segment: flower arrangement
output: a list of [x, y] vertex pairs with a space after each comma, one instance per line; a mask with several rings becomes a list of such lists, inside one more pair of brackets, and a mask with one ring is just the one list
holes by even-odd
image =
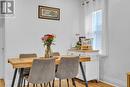
[[51, 46], [53, 43], [55, 36], [52, 34], [47, 34], [45, 35], [41, 38], [44, 45], [46, 47], [45, 52], [45, 58], [47, 58], [51, 57]]
[[55, 36], [52, 34], [47, 34], [45, 35], [41, 38], [44, 44], [44, 46], [51, 46], [53, 41], [54, 41]]

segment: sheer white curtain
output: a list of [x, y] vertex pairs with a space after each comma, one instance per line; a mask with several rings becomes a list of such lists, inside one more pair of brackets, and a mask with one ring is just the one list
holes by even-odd
[[93, 13], [95, 9], [94, 8], [94, 2], [92, 0], [89, 0], [84, 2], [85, 3], [84, 6], [85, 20], [85, 33], [91, 33], [92, 31], [92, 11]]
[[85, 15], [84, 19], [85, 33], [85, 34], [87, 38], [93, 38], [93, 48], [99, 50], [100, 50], [100, 54], [103, 55], [107, 55], [107, 37], [106, 33], [107, 35], [106, 31], [107, 33], [106, 28], [106, 8], [105, 3], [106, 3], [105, 1], [107, 0], [83, 0], [83, 3], [82, 3], [84, 7], [84, 17]]

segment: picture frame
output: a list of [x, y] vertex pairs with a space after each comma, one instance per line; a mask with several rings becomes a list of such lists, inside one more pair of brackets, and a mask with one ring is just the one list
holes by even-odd
[[79, 36], [79, 40], [82, 46], [83, 45], [92, 46], [93, 38], [80, 37]]
[[79, 41], [81, 44], [82, 46], [82, 42], [87, 38], [85, 37], [79, 37]]
[[38, 18], [42, 19], [55, 20], [60, 20], [60, 10], [61, 9], [52, 7], [44, 6], [39, 5], [38, 8]]
[[84, 44], [90, 46], [92, 46], [93, 40], [93, 38], [88, 38], [90, 39], [85, 39], [83, 43]]

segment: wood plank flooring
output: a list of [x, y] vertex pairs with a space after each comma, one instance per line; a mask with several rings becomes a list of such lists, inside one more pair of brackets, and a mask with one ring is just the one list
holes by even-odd
[[[113, 87], [115, 86], [111, 86], [111, 85], [100, 82], [96, 83], [97, 82], [89, 82], [89, 87]], [[79, 81], [76, 81], [76, 86], [79, 87], [85, 87], [84, 83]], [[62, 87], [68, 87], [67, 85], [67, 81], [66, 80], [62, 80]], [[5, 86], [4, 83], [5, 85], [4, 80], [0, 80], [0, 87], [5, 87]], [[60, 87], [58, 85], [58, 81], [55, 81], [55, 87]], [[70, 86], [69, 87], [73, 87], [70, 79], [69, 81], [70, 85], [69, 83]], [[34, 87], [32, 86], [30, 85], [30, 87]], [[38, 87], [40, 87], [39, 85]], [[49, 87], [49, 86], [48, 85], [48, 87]]]
[[3, 79], [0, 79], [0, 87], [5, 87], [5, 84]]

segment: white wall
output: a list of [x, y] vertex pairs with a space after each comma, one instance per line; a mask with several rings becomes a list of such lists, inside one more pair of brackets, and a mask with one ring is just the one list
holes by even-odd
[[129, 70], [130, 71], [130, 39], [129, 40], [130, 34], [130, 10], [129, 12], [130, 7], [129, 2], [130, 4], [130, 0], [108, 0], [108, 26], [109, 44], [109, 54], [108, 58], [103, 59], [101, 63], [101, 77], [102, 79], [111, 83], [113, 83], [119, 87], [126, 87], [126, 74]]
[[4, 78], [4, 49], [3, 51], [4, 45], [4, 20], [5, 22], [4, 18], [5, 17], [1, 18], [0, 19], [0, 79], [3, 78]]
[[[73, 36], [73, 34], [77, 33], [79, 29], [79, 21], [80, 7], [79, 0], [15, 0], [15, 17], [13, 18], [8, 18], [6, 19], [5, 28], [5, 34], [6, 44], [5, 42], [6, 50], [5, 55], [6, 57], [5, 62], [6, 64], [5, 69], [5, 73], [6, 87], [10, 87], [13, 74], [13, 70], [14, 70], [11, 65], [7, 63], [8, 58], [13, 57], [18, 57], [18, 54], [23, 53], [32, 53], [34, 52], [38, 54], [38, 56], [43, 56], [44, 52], [44, 48], [42, 45], [41, 39], [40, 39], [42, 35], [49, 33], [53, 33], [56, 34], [56, 40], [55, 44], [57, 44], [53, 46], [53, 51], [58, 51], [64, 54], [71, 45]], [[38, 9], [38, 5], [48, 5], [46, 6], [56, 7], [61, 9], [61, 17], [60, 21], [38, 19], [37, 14]]]
[[[6, 57], [5, 61], [6, 65], [5, 72], [6, 87], [9, 87], [12, 79], [13, 71], [12, 67], [7, 62], [8, 58], [18, 56], [19, 53], [25, 53], [36, 52], [39, 56], [43, 56], [44, 49], [41, 43], [40, 37], [44, 34], [49, 33], [53, 33], [57, 35], [56, 41], [56, 45], [54, 47], [53, 45], [53, 50], [58, 51], [65, 53], [68, 48], [69, 48], [72, 41], [73, 35], [81, 30], [82, 26], [78, 25], [83, 23], [79, 23], [80, 19], [78, 18], [83, 16], [78, 14], [80, 14], [81, 9], [79, 5], [79, 1], [77, 0], [44, 0], [40, 1], [36, 0], [16, 0], [16, 9], [15, 18], [12, 18], [6, 19], [6, 29], [5, 33], [6, 43]], [[130, 19], [129, 14], [130, 16], [130, 10], [129, 12], [130, 4], [129, 6], [130, 1], [128, 0], [108, 0], [108, 25], [109, 45], [109, 54], [108, 58], [102, 59], [101, 62], [101, 72], [100, 70], [101, 79], [116, 84], [120, 87], [125, 87], [126, 81], [126, 73], [130, 70], [129, 65], [130, 67], [130, 50], [129, 52], [130, 46], [129, 47], [130, 42], [129, 38], [130, 26]], [[59, 21], [55, 21], [40, 19], [37, 18], [37, 11], [38, 5], [48, 5], [52, 7], [59, 7], [61, 10], [61, 20]]]

